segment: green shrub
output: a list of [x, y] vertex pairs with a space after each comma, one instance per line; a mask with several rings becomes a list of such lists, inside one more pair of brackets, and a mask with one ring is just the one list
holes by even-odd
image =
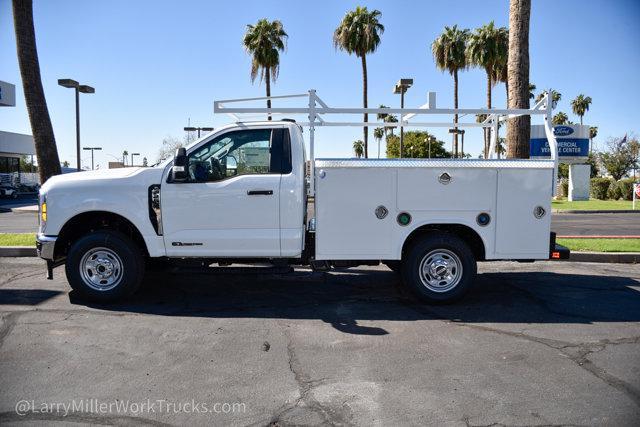
[[590, 187], [591, 197], [601, 200], [605, 200], [607, 197], [607, 193], [612, 180], [608, 178], [592, 178]]
[[623, 179], [619, 181], [618, 182], [618, 186], [620, 190], [621, 196], [624, 200], [629, 200], [629, 201], [633, 199], [633, 186], [634, 182], [635, 182], [633, 178], [626, 178], [628, 179]]
[[608, 199], [614, 200], [618, 200], [622, 197], [622, 193], [619, 182], [614, 180], [611, 180], [610, 184], [607, 190], [607, 195]]

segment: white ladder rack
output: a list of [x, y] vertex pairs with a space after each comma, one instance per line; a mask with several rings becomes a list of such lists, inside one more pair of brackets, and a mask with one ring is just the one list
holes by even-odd
[[[497, 143], [499, 123], [511, 118], [526, 115], [540, 115], [544, 117], [545, 132], [550, 146], [551, 158], [554, 162], [554, 181], [557, 173], [558, 162], [557, 149], [557, 142], [553, 132], [552, 117], [553, 103], [549, 101], [552, 90], [548, 90], [543, 98], [530, 109], [488, 109], [484, 108], [468, 109], [435, 108], [435, 94], [429, 94], [434, 105], [428, 103], [418, 108], [339, 108], [329, 107], [312, 89], [306, 93], [290, 95], [220, 100], [214, 102], [214, 113], [227, 113], [237, 122], [241, 122], [241, 116], [264, 114], [268, 117], [275, 115], [304, 115], [308, 117], [308, 122], [298, 122], [297, 124], [309, 128], [310, 179], [309, 194], [315, 195], [315, 174], [314, 135], [316, 127], [384, 127], [389, 128], [412, 127], [479, 128], [489, 128], [490, 135], [489, 159], [493, 158]], [[400, 116], [398, 122], [392, 123], [384, 122], [344, 121], [328, 121], [322, 116], [333, 115], [360, 115], [365, 114], [392, 114]], [[271, 100], [289, 100], [298, 98], [307, 98], [307, 104], [299, 107], [278, 107], [230, 106], [234, 104]], [[465, 121], [456, 123], [452, 121], [408, 121], [415, 116], [452, 116], [456, 114], [463, 117], [481, 114], [488, 116], [482, 123]], [[553, 196], [557, 191], [553, 182]]]

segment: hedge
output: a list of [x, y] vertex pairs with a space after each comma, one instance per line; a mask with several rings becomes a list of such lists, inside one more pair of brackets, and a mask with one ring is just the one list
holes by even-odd
[[620, 196], [625, 200], [631, 201], [633, 198], [633, 186], [634, 182], [635, 182], [633, 178], [626, 178], [628, 179], [623, 179], [617, 182], [617, 185], [620, 191]]
[[607, 195], [608, 199], [615, 200], [619, 200], [622, 196], [622, 192], [620, 187], [620, 183], [612, 179], [609, 187], [607, 191]]
[[592, 197], [596, 199], [603, 200], [607, 199], [608, 195], [608, 191], [611, 184], [614, 180], [607, 178], [592, 178], [591, 181], [590, 192]]

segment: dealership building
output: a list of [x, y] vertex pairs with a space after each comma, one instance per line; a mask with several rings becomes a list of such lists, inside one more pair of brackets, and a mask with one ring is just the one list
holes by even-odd
[[[33, 137], [29, 135], [5, 131], [0, 129], [0, 181], [3, 183], [12, 183], [30, 181], [34, 179], [33, 175], [20, 170], [20, 158], [23, 156], [31, 156], [35, 155], [35, 149]], [[6, 82], [0, 81], [0, 106], [5, 107], [15, 107], [15, 85]]]

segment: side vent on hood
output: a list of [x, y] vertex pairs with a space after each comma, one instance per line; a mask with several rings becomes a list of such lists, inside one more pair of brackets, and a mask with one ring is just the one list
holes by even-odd
[[163, 234], [162, 226], [161, 209], [161, 195], [160, 191], [161, 187], [159, 184], [155, 184], [149, 187], [148, 195], [149, 201], [149, 217], [152, 224], [158, 236]]

